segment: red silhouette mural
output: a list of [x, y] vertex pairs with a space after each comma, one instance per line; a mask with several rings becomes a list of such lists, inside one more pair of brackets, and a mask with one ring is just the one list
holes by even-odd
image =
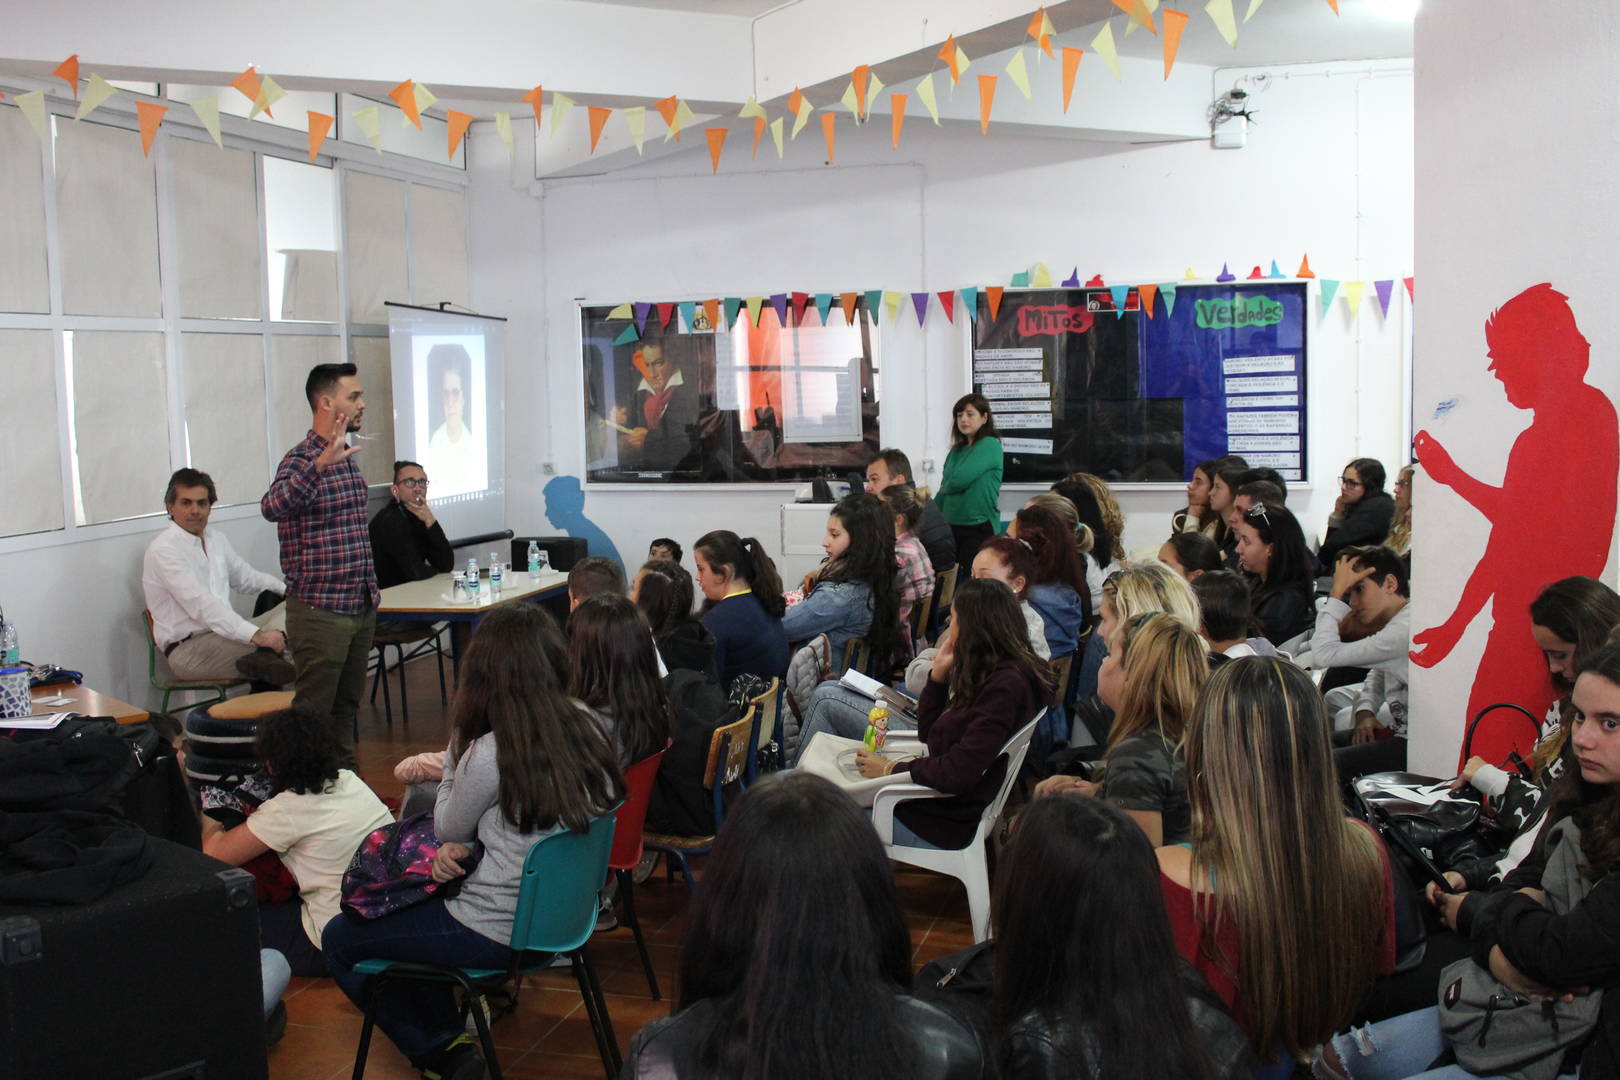
[[[1468, 579], [1452, 613], [1441, 624], [1413, 635], [1412, 662], [1430, 668], [1444, 660], [1488, 601], [1493, 621], [1467, 703], [1468, 719], [1493, 702], [1513, 702], [1540, 716], [1555, 697], [1548, 668], [1531, 635], [1528, 606], [1546, 584], [1571, 575], [1599, 576], [1606, 564], [1615, 525], [1617, 479], [1620, 475], [1620, 438], [1615, 408], [1603, 392], [1585, 382], [1591, 352], [1565, 296], [1543, 282], [1506, 301], [1487, 321], [1485, 331], [1491, 371], [1502, 385], [1509, 404], [1533, 413], [1532, 422], [1511, 447], [1502, 486], [1494, 488], [1462, 470], [1434, 436], [1425, 430], [1415, 437], [1415, 455], [1429, 477], [1459, 494], [1488, 521], [1490, 532], [1485, 552]], [[1532, 741], [1527, 723], [1492, 722], [1505, 711], [1485, 720], [1476, 736], [1472, 752], [1497, 763], [1515, 749], [1526, 758]]]

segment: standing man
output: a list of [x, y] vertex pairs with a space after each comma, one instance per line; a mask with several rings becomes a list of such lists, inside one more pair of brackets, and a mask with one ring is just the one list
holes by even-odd
[[371, 519], [369, 527], [377, 584], [380, 589], [407, 582], [421, 580], [453, 570], [454, 553], [426, 498], [429, 480], [423, 466], [413, 461], [402, 460], [394, 462], [394, 480], [389, 489], [392, 500]]
[[365, 406], [362, 387], [354, 363], [316, 365], [306, 379], [306, 397], [312, 410], [311, 428], [303, 441], [286, 453], [260, 506], [264, 517], [277, 523], [281, 565], [287, 581], [287, 622], [297, 673], [294, 703], [331, 715], [352, 762], [354, 720], [364, 686], [379, 597], [366, 518], [367, 487], [358, 465], [351, 460], [360, 448], [348, 446], [347, 435], [360, 430]]
[[[924, 500], [919, 496], [922, 512], [915, 531], [937, 573], [942, 572], [957, 564], [955, 540], [949, 524], [932, 499]], [[894, 448], [881, 450], [867, 467], [865, 490], [869, 493], [879, 495], [890, 487], [903, 485], [915, 488], [910, 460], [904, 452]]]
[[245, 619], [230, 606], [230, 591], [251, 594], [268, 591], [283, 595], [287, 587], [274, 576], [256, 570], [237, 554], [226, 536], [207, 527], [217, 496], [215, 485], [208, 473], [185, 467], [172, 474], [163, 500], [171, 522], [149, 545], [143, 559], [142, 586], [155, 644], [163, 652], [175, 677], [183, 681], [215, 681], [243, 677], [277, 687], [294, 681], [294, 667], [286, 660], [285, 605], [279, 605], [255, 620]]

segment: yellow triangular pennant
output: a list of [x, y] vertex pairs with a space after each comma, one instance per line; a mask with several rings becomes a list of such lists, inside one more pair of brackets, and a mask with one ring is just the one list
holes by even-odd
[[765, 118], [767, 115], [764, 109], [753, 96], [750, 96], [738, 114], [738, 118], [747, 118], [756, 117]]
[[415, 83], [413, 87], [413, 94], [419, 116], [426, 111], [439, 100], [426, 86], [420, 83]]
[[931, 116], [933, 122], [937, 127], [941, 124], [934, 82], [934, 75], [930, 73], [919, 81], [916, 88], [917, 95]]
[[779, 159], [784, 157], [784, 134], [785, 118], [779, 117], [771, 122], [769, 126]]
[[46, 117], [44, 105], [44, 91], [36, 90], [18, 95], [13, 100], [26, 117], [39, 139], [43, 142], [48, 139]]
[[223, 148], [219, 116], [219, 102], [217, 96], [211, 96], [190, 103], [192, 110], [218, 147]]
[[1019, 48], [1014, 51], [1012, 59], [1007, 64], [1005, 69], [1007, 73], [1026, 100], [1032, 100], [1032, 93], [1024, 48]]
[[356, 110], [351, 114], [358, 127], [378, 153], [382, 153], [382, 144], [379, 106], [371, 105], [364, 108]]
[[266, 75], [261, 77], [260, 90], [251, 110], [249, 119], [253, 119], [262, 111], [268, 111], [279, 101], [286, 96], [286, 92], [271, 76]]
[[575, 105], [575, 101], [569, 96], [559, 93], [554, 93], [552, 105], [551, 134], [555, 136], [561, 123]]
[[636, 148], [639, 157], [642, 153], [645, 139], [646, 111], [645, 105], [622, 110], [626, 125]]
[[795, 121], [790, 134], [790, 138], [795, 138], [807, 124], [815, 108], [807, 98], [802, 96]]
[[91, 73], [87, 84], [75, 115], [75, 120], [81, 120], [117, 93], [117, 89], [113, 87], [97, 73]]
[[510, 112], [497, 111], [494, 116], [498, 136], [509, 151], [509, 156], [515, 155], [515, 138], [511, 122]]
[[1121, 77], [1121, 72], [1115, 39], [1112, 29], [1111, 23], [1105, 21], [1101, 29], [1093, 39], [1091, 45], [1092, 51], [1099, 55], [1110, 68], [1116, 77]]
[[1342, 286], [1343, 294], [1346, 300], [1352, 322], [1358, 317], [1365, 286], [1365, 282], [1359, 281], [1343, 281]]
[[1239, 41], [1232, 0], [1209, 0], [1205, 5], [1205, 10], [1229, 46], [1236, 48]]

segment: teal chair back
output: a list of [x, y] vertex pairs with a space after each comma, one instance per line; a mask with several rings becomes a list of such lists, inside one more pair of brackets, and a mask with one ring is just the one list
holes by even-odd
[[594, 933], [599, 908], [597, 896], [606, 878], [615, 825], [613, 812], [593, 820], [587, 832], [580, 833], [564, 830], [543, 839], [532, 846], [525, 861], [510, 946], [515, 951], [565, 953], [580, 948]]

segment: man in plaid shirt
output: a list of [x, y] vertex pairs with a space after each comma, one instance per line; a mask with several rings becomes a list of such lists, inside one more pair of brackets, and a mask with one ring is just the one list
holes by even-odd
[[322, 364], [310, 370], [305, 391], [312, 410], [311, 428], [304, 440], [285, 454], [261, 503], [262, 516], [277, 523], [281, 565], [287, 588], [287, 636], [292, 642], [296, 669], [295, 702], [331, 715], [353, 761], [353, 723], [364, 686], [379, 597], [367, 522], [367, 484], [352, 457], [361, 448], [347, 444], [347, 434], [360, 430], [365, 406], [355, 364]]

